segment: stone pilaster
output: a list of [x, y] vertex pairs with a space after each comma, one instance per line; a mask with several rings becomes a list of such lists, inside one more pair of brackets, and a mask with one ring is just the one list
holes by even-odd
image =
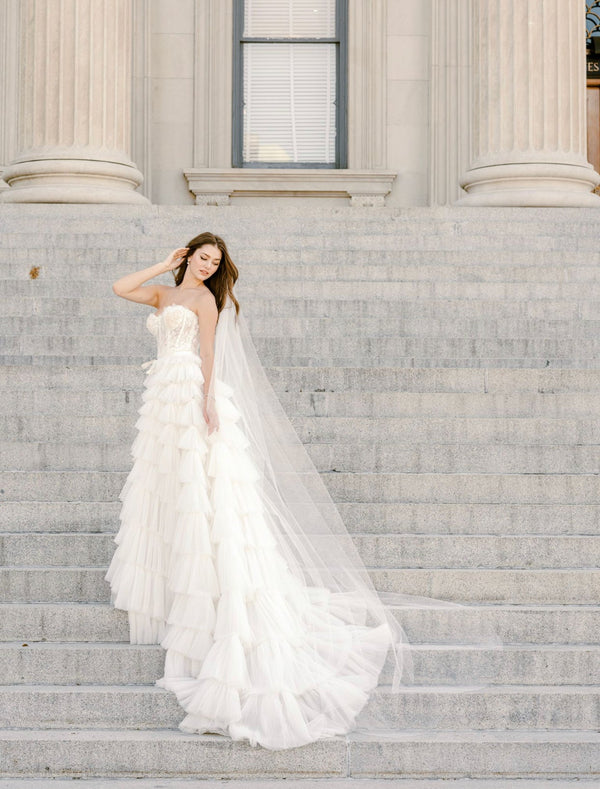
[[117, 203], [147, 203], [146, 198], [135, 190], [144, 179], [130, 159], [131, 129], [131, 69], [132, 65], [131, 40], [132, 0], [20, 0], [21, 57], [18, 153], [2, 174], [10, 188], [0, 196], [4, 202]]
[[549, 206], [600, 206], [600, 198], [592, 193], [600, 178], [587, 161], [586, 143], [585, 64], [585, 19], [583, 3], [578, 0], [472, 0], [473, 28], [473, 70], [471, 164], [460, 183], [468, 193], [459, 203], [465, 205]]
[[430, 202], [434, 205], [452, 204], [465, 194], [459, 185], [460, 178], [470, 163], [470, 141], [471, 13], [470, 0], [432, 0], [431, 92], [430, 161]]

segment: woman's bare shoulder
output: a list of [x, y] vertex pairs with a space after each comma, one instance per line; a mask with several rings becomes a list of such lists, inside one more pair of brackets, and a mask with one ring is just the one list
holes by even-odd
[[216, 300], [214, 294], [207, 288], [202, 288], [198, 293], [194, 294], [194, 307], [198, 312], [203, 311], [213, 312], [213, 308], [216, 309]]
[[195, 294], [193, 308], [197, 315], [200, 325], [212, 326], [216, 324], [218, 316], [218, 311], [215, 298], [211, 291], [207, 289], [203, 289], [201, 293]]

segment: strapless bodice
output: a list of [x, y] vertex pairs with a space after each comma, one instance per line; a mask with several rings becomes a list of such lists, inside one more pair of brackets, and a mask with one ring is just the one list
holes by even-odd
[[190, 309], [180, 304], [174, 304], [164, 307], [160, 313], [153, 312], [148, 316], [146, 324], [149, 331], [157, 338], [157, 357], [177, 352], [189, 351], [199, 355], [199, 331], [197, 314]]

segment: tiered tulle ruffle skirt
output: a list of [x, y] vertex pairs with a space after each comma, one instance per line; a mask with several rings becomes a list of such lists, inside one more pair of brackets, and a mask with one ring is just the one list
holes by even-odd
[[228, 387], [217, 381], [215, 390], [220, 429], [209, 436], [202, 412], [203, 380], [199, 355], [192, 350], [175, 350], [159, 356], [148, 370], [132, 453], [134, 462], [120, 495], [122, 505], [116, 550], [105, 578], [111, 583], [111, 600], [115, 607], [128, 610], [131, 643], [161, 643], [166, 650], [164, 676], [156, 684], [173, 691], [187, 715], [179, 726], [186, 732], [214, 732], [274, 749], [289, 748], [350, 731], [377, 682], [391, 640], [387, 625], [371, 627], [352, 624], [352, 600], [323, 588], [306, 585], [290, 571], [265, 517], [259, 472], [247, 453], [247, 441]]

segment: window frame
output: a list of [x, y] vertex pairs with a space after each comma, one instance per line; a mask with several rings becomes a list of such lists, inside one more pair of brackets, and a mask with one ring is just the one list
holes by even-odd
[[[237, 168], [287, 169], [346, 169], [348, 153], [348, 122], [347, 115], [348, 87], [348, 54], [348, 0], [336, 0], [335, 17], [335, 37], [323, 38], [243, 37], [244, 17], [244, 0], [233, 0], [233, 55], [232, 116], [232, 167]], [[336, 48], [335, 149], [335, 161], [330, 163], [314, 162], [243, 162], [243, 45], [252, 43], [271, 44], [335, 44]]]

